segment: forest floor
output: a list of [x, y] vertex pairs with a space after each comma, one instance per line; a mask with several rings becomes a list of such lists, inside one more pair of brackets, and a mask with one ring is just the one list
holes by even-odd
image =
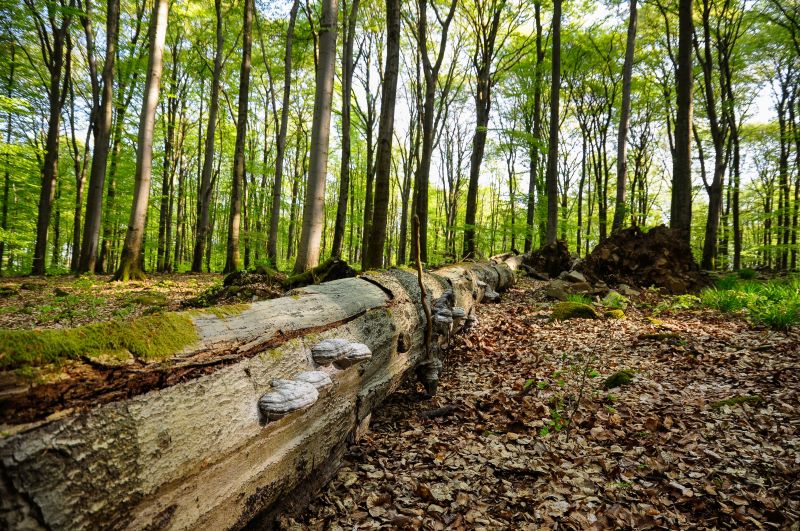
[[[672, 310], [648, 290], [626, 309], [626, 319], [549, 321], [552, 304], [545, 301], [541, 283], [525, 279], [504, 295], [501, 304], [478, 306], [479, 325], [455, 338], [436, 397], [426, 401], [411, 378], [373, 414], [370, 432], [349, 449], [345, 465], [301, 516], [281, 521], [284, 528], [339, 529], [402, 528], [416, 529], [659, 528], [798, 528], [800, 510], [800, 331], [779, 332], [754, 327], [743, 319], [709, 310]], [[633, 377], [628, 385], [606, 389], [605, 378], [624, 369]]]
[[147, 280], [123, 283], [111, 281], [111, 275], [82, 276], [64, 275], [45, 277], [14, 277], [0, 279], [0, 329], [40, 329], [72, 327], [115, 318], [131, 318], [162, 311], [181, 309], [183, 302], [202, 293], [212, 286], [222, 283], [223, 275], [206, 273], [196, 274], [149, 274]]

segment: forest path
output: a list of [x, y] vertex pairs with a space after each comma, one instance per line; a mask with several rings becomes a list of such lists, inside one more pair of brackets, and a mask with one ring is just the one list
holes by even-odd
[[[753, 329], [745, 321], [704, 310], [665, 312], [653, 319], [654, 296], [645, 296], [626, 310], [627, 319], [549, 321], [551, 303], [545, 302], [540, 283], [526, 279], [504, 294], [501, 304], [478, 306], [479, 325], [455, 339], [436, 398], [425, 401], [411, 378], [374, 413], [370, 432], [348, 452], [346, 464], [300, 517], [281, 521], [286, 528], [339, 529], [403, 528], [418, 529], [523, 529], [565, 527], [771, 528], [790, 527], [800, 520], [800, 332], [787, 333]], [[622, 369], [634, 370], [632, 383], [606, 391], [604, 378]], [[751, 401], [727, 406], [716, 402], [735, 396]]]

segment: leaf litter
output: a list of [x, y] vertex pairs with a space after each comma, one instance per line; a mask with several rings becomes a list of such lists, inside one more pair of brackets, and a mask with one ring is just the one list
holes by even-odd
[[[752, 328], [746, 321], [706, 310], [667, 312], [652, 318], [654, 294], [646, 293], [626, 310], [627, 319], [548, 321], [552, 304], [544, 302], [543, 283], [525, 279], [506, 293], [501, 304], [478, 307], [479, 326], [454, 338], [437, 396], [426, 401], [419, 386], [411, 377], [373, 413], [371, 431], [349, 449], [343, 468], [300, 515], [280, 519], [286, 529], [516, 529], [565, 528], [798, 529], [800, 512], [800, 333]], [[603, 381], [622, 369], [633, 375], [629, 383], [608, 390]], [[652, 340], [659, 333], [670, 340]]]

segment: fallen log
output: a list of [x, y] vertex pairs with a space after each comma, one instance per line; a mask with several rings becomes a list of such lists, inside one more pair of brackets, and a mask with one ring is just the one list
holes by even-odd
[[[188, 314], [198, 340], [162, 362], [108, 370], [109, 374], [160, 374], [128, 396], [117, 390], [109, 396], [98, 394], [96, 406], [86, 407], [93, 397], [87, 395], [75, 407], [68, 387], [56, 387], [61, 405], [50, 417], [20, 424], [4, 409], [13, 402], [3, 399], [4, 436], [0, 441], [0, 527], [37, 529], [154, 528], [239, 529], [254, 521], [268, 527], [277, 511], [298, 507], [335, 472], [348, 441], [363, 433], [373, 410], [422, 359], [424, 329], [418, 281], [410, 270], [392, 270], [300, 288], [281, 298], [253, 303], [232, 316], [211, 311]], [[431, 299], [452, 300], [451, 314], [468, 316], [487, 290], [501, 290], [513, 284], [515, 263], [462, 263], [423, 275]], [[37, 386], [10, 397], [36, 396]], [[465, 320], [452, 319], [456, 329]], [[324, 340], [340, 340], [321, 347]]]

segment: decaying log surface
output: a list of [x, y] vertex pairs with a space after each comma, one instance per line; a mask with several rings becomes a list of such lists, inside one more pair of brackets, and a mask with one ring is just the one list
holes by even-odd
[[[363, 431], [374, 408], [422, 358], [424, 324], [416, 275], [408, 270], [393, 270], [301, 288], [282, 298], [255, 303], [238, 315], [193, 317], [201, 341], [171, 360], [172, 369], [206, 364], [215, 370], [168, 386], [85, 410], [68, 411], [34, 424], [3, 427], [8, 432], [0, 441], [0, 528], [53, 529], [189, 529], [240, 529], [257, 517], [264, 523], [274, 511], [303, 502], [300, 493], [315, 489], [334, 473], [347, 441]], [[469, 314], [486, 289], [501, 290], [513, 284], [516, 260], [503, 263], [463, 263], [425, 274], [425, 284], [433, 299], [452, 289], [456, 305]], [[318, 388], [319, 398], [311, 406], [270, 421], [259, 413], [259, 398], [272, 390], [273, 379], [289, 379], [311, 370], [328, 372], [333, 384]], [[367, 345], [373, 356], [343, 369], [314, 364], [310, 347], [333, 337]], [[229, 357], [229, 364], [214, 364], [215, 359]]]

